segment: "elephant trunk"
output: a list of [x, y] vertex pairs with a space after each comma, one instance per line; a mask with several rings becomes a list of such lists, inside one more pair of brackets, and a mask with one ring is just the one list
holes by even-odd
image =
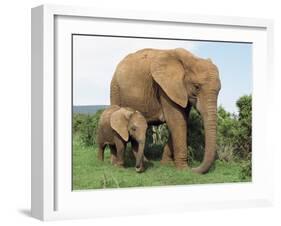
[[144, 169], [143, 159], [144, 157], [144, 150], [145, 142], [139, 142], [138, 147], [138, 151], [136, 157], [136, 163], [135, 168], [137, 172], [142, 172]]
[[208, 172], [214, 161], [216, 154], [216, 139], [217, 119], [217, 96], [213, 94], [208, 98], [206, 106], [206, 109], [202, 115], [203, 115], [204, 126], [205, 134], [205, 149], [203, 161], [198, 167], [192, 169], [193, 172], [202, 174]]

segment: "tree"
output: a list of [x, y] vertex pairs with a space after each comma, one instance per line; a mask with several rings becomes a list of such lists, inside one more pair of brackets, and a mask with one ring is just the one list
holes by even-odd
[[188, 132], [187, 137], [189, 153], [189, 161], [202, 161], [204, 154], [204, 148], [205, 144], [203, 123], [202, 118], [197, 111], [193, 108], [192, 108], [190, 112], [188, 123]]
[[84, 144], [84, 145], [88, 146], [96, 144], [96, 136], [98, 124], [100, 116], [103, 111], [104, 110], [98, 110], [94, 115], [86, 114], [74, 114], [73, 121], [73, 129], [76, 134], [79, 134], [79, 136]]
[[251, 155], [252, 149], [252, 96], [250, 95], [243, 95], [245, 96], [240, 97], [236, 104], [239, 110], [238, 121], [239, 124], [239, 128], [237, 132], [236, 137], [237, 152], [241, 158], [248, 158], [249, 155]]
[[218, 107], [217, 116], [217, 153], [218, 159], [222, 160], [223, 161], [233, 161], [236, 157], [234, 151], [235, 153], [235, 144], [234, 146], [235, 136], [238, 124], [237, 118], [235, 115], [228, 112], [221, 106]]

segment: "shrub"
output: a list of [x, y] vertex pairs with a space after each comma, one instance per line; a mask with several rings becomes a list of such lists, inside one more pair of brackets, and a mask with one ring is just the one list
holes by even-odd
[[222, 106], [219, 106], [217, 113], [217, 158], [222, 161], [232, 161], [236, 159], [235, 152], [235, 147], [234, 142], [236, 138], [235, 137], [236, 132], [238, 124], [237, 117], [233, 114], [231, 114], [225, 110]]
[[96, 136], [98, 124], [100, 116], [103, 111], [104, 110], [98, 110], [94, 115], [84, 114], [74, 114], [73, 121], [73, 129], [75, 133], [78, 133], [81, 140], [84, 145], [88, 146], [96, 144]]
[[149, 126], [146, 133], [146, 140], [145, 151], [145, 155], [148, 159], [155, 160], [160, 160], [162, 156], [164, 145], [167, 143], [169, 135], [169, 131], [168, 128], [166, 124], [160, 124], [162, 125], [154, 126]]
[[[250, 165], [251, 161], [252, 139], [252, 99], [251, 95], [245, 95], [240, 97], [236, 103], [238, 110], [238, 115], [228, 113], [221, 107], [219, 107], [218, 112], [218, 120], [217, 143], [217, 150], [219, 159], [226, 161], [238, 160], [242, 160], [246, 161], [248, 166], [246, 168], [251, 170]], [[226, 156], [227, 152], [229, 154]]]
[[252, 168], [251, 153], [249, 153], [246, 159], [241, 161], [241, 165], [240, 178], [243, 180], [251, 178], [252, 174]]
[[238, 121], [238, 128], [237, 130], [235, 143], [236, 147], [236, 151], [240, 158], [245, 159], [249, 158], [249, 155], [251, 158], [252, 146], [252, 99], [251, 95], [246, 95], [239, 98], [239, 99], [236, 103], [237, 106], [239, 110]]
[[72, 123], [73, 128], [73, 132], [76, 133], [80, 132], [81, 130], [81, 126], [82, 126], [85, 119], [87, 115], [79, 113], [74, 113], [73, 116], [73, 125]]
[[191, 162], [198, 161], [202, 161], [204, 154], [204, 148], [205, 144], [203, 123], [202, 118], [197, 111], [193, 108], [192, 108], [190, 112], [188, 123], [188, 131], [187, 138], [189, 153], [189, 161]]
[[169, 135], [169, 132], [166, 124], [160, 124], [162, 125], [154, 126], [149, 126], [147, 130], [146, 137], [146, 142], [148, 146], [159, 145], [163, 145], [167, 143]]

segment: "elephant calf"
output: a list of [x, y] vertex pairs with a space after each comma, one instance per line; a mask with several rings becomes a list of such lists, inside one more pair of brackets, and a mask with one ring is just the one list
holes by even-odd
[[144, 117], [141, 113], [130, 108], [125, 108], [114, 105], [111, 106], [103, 112], [99, 121], [98, 129], [97, 138], [99, 149], [98, 154], [98, 158], [103, 161], [104, 159], [104, 150], [106, 145], [109, 145], [111, 153], [111, 160], [112, 164], [119, 166], [124, 166], [124, 151], [126, 147], [127, 142], [130, 141], [132, 145], [133, 152], [136, 159], [136, 163], [135, 168], [138, 173], [144, 171], [144, 150], [146, 135], [147, 123]]

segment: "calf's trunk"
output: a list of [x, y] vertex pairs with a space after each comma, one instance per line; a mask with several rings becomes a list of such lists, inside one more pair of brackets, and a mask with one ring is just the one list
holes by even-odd
[[136, 157], [136, 164], [135, 168], [137, 172], [142, 172], [144, 169], [144, 165], [143, 161], [144, 157], [144, 148], [145, 144], [146, 143], [142, 142], [138, 144], [138, 151]]

